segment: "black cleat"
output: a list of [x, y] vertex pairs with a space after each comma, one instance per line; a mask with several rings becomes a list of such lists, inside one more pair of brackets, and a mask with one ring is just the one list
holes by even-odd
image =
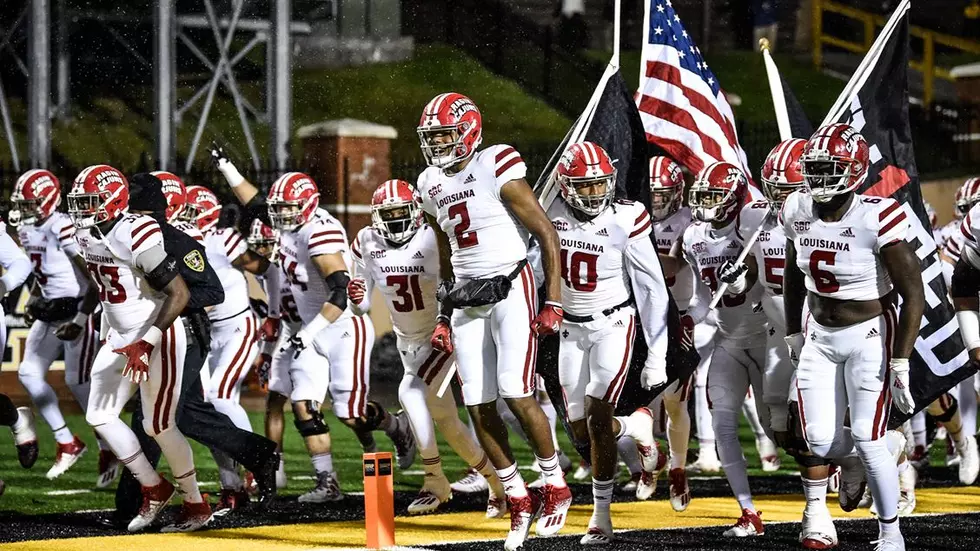
[[277, 494], [277, 489], [276, 476], [282, 455], [278, 452], [273, 452], [267, 459], [259, 469], [253, 472], [254, 479], [258, 487], [258, 504], [260, 508], [264, 509], [269, 507], [274, 500]]

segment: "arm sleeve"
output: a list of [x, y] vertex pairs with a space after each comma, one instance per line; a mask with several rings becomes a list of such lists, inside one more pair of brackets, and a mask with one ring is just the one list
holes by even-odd
[[909, 221], [904, 210], [899, 203], [893, 200], [882, 200], [883, 208], [877, 213], [877, 237], [875, 247], [875, 252], [879, 252], [883, 247], [906, 239], [909, 227]]
[[21, 250], [10, 236], [4, 230], [0, 232], [0, 262], [4, 269], [4, 274], [0, 279], [8, 292], [24, 283], [31, 271], [31, 263], [25, 253]]
[[268, 313], [269, 317], [281, 317], [281, 312], [282, 293], [281, 290], [281, 269], [276, 263], [270, 263], [269, 267], [264, 275], [268, 306]]
[[666, 357], [668, 345], [668, 315], [670, 298], [658, 256], [652, 242], [648, 223], [647, 229], [628, 242], [625, 253], [627, 269], [631, 282], [645, 338], [649, 348], [647, 363], [656, 362], [662, 367], [666, 367]]
[[498, 198], [500, 197], [500, 188], [505, 184], [513, 180], [517, 180], [525, 178], [527, 174], [527, 167], [520, 154], [514, 147], [506, 145], [500, 145], [485, 153], [488, 155], [494, 155], [492, 159], [495, 177], [495, 192]]
[[152, 272], [168, 259], [168, 255], [163, 245], [162, 239], [158, 239], [156, 243], [149, 247], [143, 245], [139, 254], [134, 253], [134, 262], [144, 274], [148, 274]]
[[271, 222], [269, 218], [266, 198], [261, 193], [257, 193], [244, 207], [244, 212], [241, 227], [245, 228], [250, 227], [252, 220], [258, 218], [265, 224], [271, 226]]

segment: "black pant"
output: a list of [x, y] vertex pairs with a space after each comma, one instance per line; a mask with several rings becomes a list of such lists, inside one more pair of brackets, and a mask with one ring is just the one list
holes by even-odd
[[[197, 338], [189, 333], [187, 339], [188, 347], [184, 362], [183, 381], [176, 416], [176, 427], [186, 436], [212, 449], [223, 452], [249, 470], [255, 472], [273, 457], [277, 446], [270, 440], [258, 434], [238, 428], [227, 416], [217, 411], [211, 404], [204, 401], [200, 375], [208, 350], [201, 346]], [[123, 474], [116, 492], [117, 517], [129, 519], [137, 514], [141, 501], [140, 485], [127, 468]], [[155, 466], [159, 460], [161, 451], [155, 440], [146, 434], [142, 426], [143, 416], [142, 408], [137, 408], [132, 418], [132, 427], [148, 460]]]

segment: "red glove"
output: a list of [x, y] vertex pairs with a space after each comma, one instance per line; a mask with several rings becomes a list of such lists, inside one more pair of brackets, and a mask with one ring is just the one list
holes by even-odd
[[564, 315], [561, 305], [552, 301], [546, 301], [544, 305], [537, 315], [531, 323], [531, 329], [537, 336], [554, 334], [558, 332]]
[[259, 330], [259, 339], [267, 341], [276, 341], [279, 337], [280, 333], [281, 321], [280, 317], [270, 317], [272, 316], [266, 318]]
[[448, 319], [444, 316], [440, 316], [431, 338], [431, 344], [434, 349], [449, 354], [453, 353], [454, 348], [452, 341], [452, 332]]
[[694, 347], [694, 332], [695, 324], [693, 318], [688, 315], [683, 315], [680, 317], [681, 333], [680, 337], [682, 349], [689, 350]]
[[153, 345], [142, 339], [123, 347], [112, 351], [127, 357], [127, 363], [123, 370], [122, 374], [124, 378], [129, 378], [134, 384], [139, 384], [148, 380], [149, 366], [150, 358], [154, 349]]
[[364, 300], [366, 289], [365, 280], [362, 278], [355, 278], [349, 281], [347, 288], [347, 293], [350, 300], [355, 304], [359, 304]]

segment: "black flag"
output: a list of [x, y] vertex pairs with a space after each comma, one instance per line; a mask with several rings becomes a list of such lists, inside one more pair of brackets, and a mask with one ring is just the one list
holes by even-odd
[[780, 75], [780, 80], [781, 86], [790, 124], [792, 138], [809, 139], [814, 132], [813, 126], [803, 109], [800, 103], [792, 91], [788, 83]]
[[[535, 185], [536, 192], [542, 196], [561, 155], [572, 142], [591, 141], [601, 146], [607, 151], [617, 170], [617, 197], [638, 201], [650, 209], [650, 194], [648, 180], [648, 147], [644, 129], [632, 95], [620, 73], [616, 71], [607, 81], [593, 112], [588, 107], [581, 117], [592, 116], [587, 128], [575, 135], [574, 131], [567, 135]], [[648, 405], [662, 388], [644, 391], [638, 381], [647, 355], [647, 348], [642, 332], [637, 330], [632, 361], [617, 408], [617, 414], [629, 414], [637, 408]], [[668, 384], [689, 376], [697, 366], [699, 358], [695, 351], [683, 351], [676, 336], [680, 333], [678, 311], [672, 299], [668, 318], [670, 335], [667, 357]], [[539, 373], [544, 375], [549, 394], [554, 397], [561, 396], [557, 381], [557, 343], [542, 343], [541, 349], [552, 347], [555, 358], [538, 356]], [[550, 377], [541, 371], [555, 371], [554, 377]], [[553, 400], [557, 408], [564, 401]]]
[[[926, 301], [925, 315], [911, 360], [911, 387], [917, 410], [923, 409], [955, 385], [977, 371], [970, 364], [947, 293], [937, 249], [931, 233], [929, 220], [923, 203], [910, 130], [907, 70], [909, 26], [907, 4], [906, 11], [881, 49], [877, 62], [867, 67], [867, 78], [848, 103], [839, 108], [830, 121], [848, 123], [865, 137], [871, 150], [869, 175], [859, 192], [866, 195], [890, 197], [897, 201], [911, 214], [908, 241], [920, 260]], [[890, 423], [893, 428], [908, 418], [893, 407]]]

